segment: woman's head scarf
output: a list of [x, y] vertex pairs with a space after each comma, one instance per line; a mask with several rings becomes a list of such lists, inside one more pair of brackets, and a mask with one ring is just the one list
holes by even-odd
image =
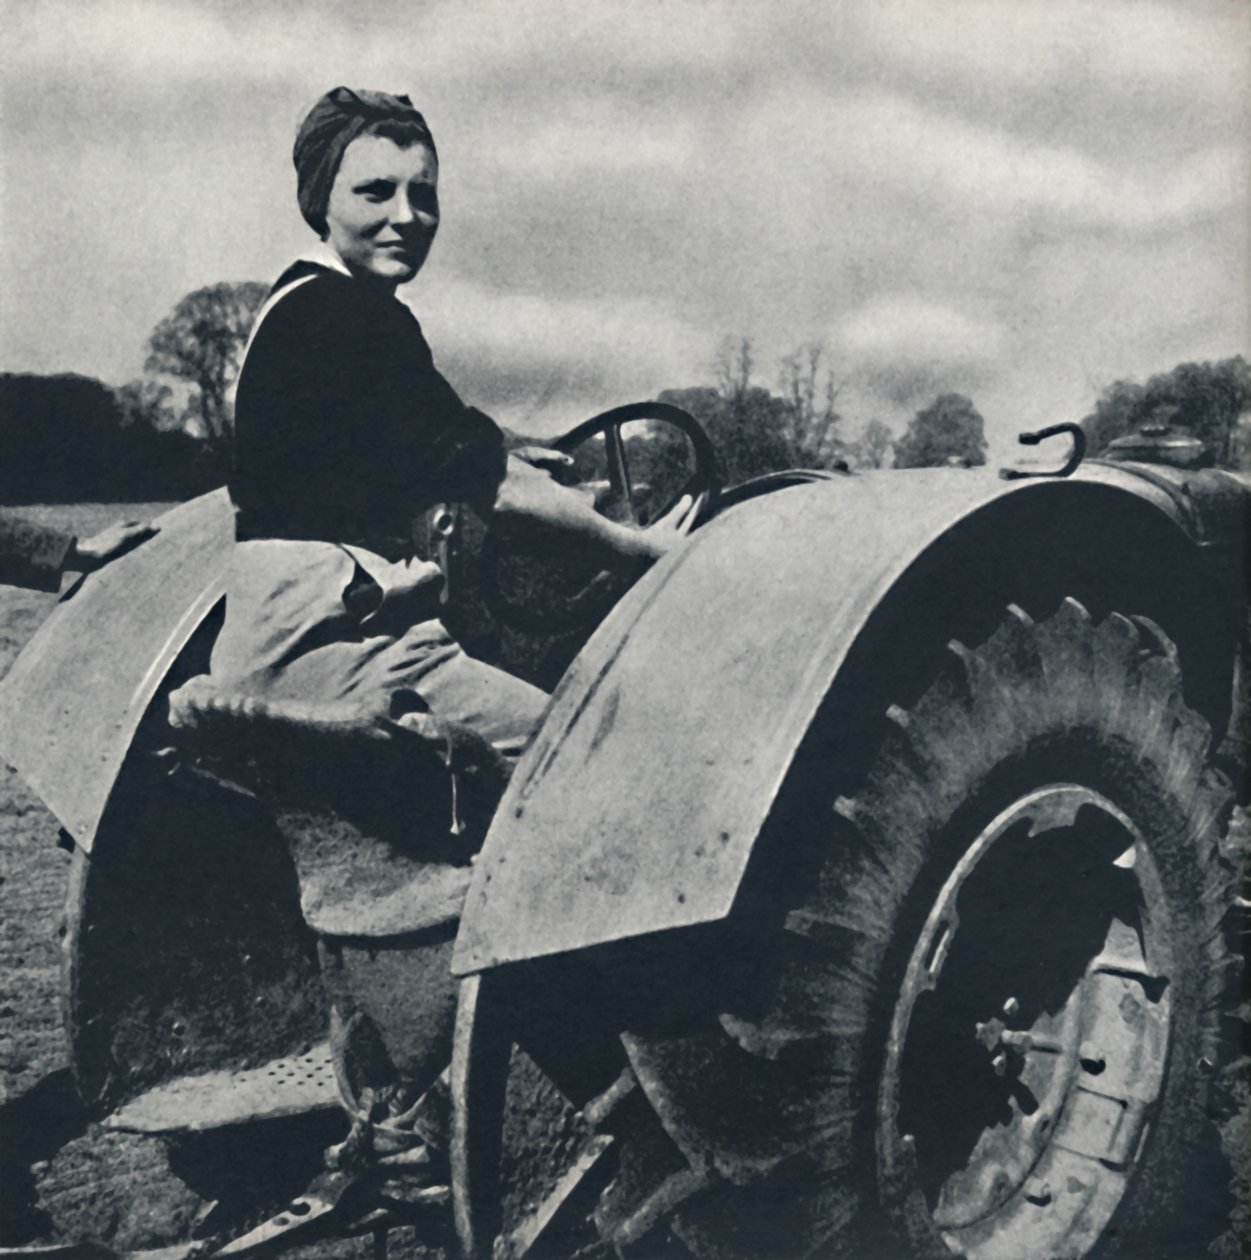
[[352, 141], [378, 124], [387, 122], [409, 124], [420, 134], [417, 138], [434, 152], [434, 142], [423, 116], [412, 104], [408, 96], [368, 90], [356, 91], [340, 86], [323, 95], [312, 108], [298, 130], [293, 151], [293, 159], [297, 174], [297, 196], [302, 215], [312, 228], [323, 238], [327, 230], [325, 217], [331, 189], [344, 151]]

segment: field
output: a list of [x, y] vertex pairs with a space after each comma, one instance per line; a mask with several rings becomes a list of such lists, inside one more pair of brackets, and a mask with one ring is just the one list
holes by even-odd
[[[14, 1100], [66, 1065], [56, 1000], [59, 970], [58, 928], [69, 856], [57, 846], [57, 824], [11, 768], [0, 765], [0, 924], [0, 1035], [1, 1099]], [[5, 671], [55, 603], [54, 595], [0, 587], [0, 675]], [[169, 506], [157, 504], [91, 504], [66, 507], [50, 506], [18, 509], [21, 515], [87, 536], [115, 520], [149, 518]]]
[[[11, 1246], [45, 1236], [72, 1236], [80, 1230], [111, 1238], [124, 1246], [155, 1246], [166, 1228], [153, 1219], [146, 1227], [125, 1204], [126, 1191], [142, 1184], [152, 1192], [149, 1201], [159, 1214], [169, 1203], [162, 1192], [159, 1149], [132, 1141], [110, 1140], [88, 1130], [79, 1114], [69, 1074], [59, 1006], [61, 919], [70, 855], [57, 844], [58, 828], [52, 817], [9, 766], [0, 765], [0, 1053], [4, 1106], [3, 1144], [0, 1148], [0, 1183], [3, 1189], [0, 1241]], [[0, 587], [0, 673], [6, 669], [55, 603], [56, 596]], [[151, 517], [167, 505], [132, 504], [23, 507], [20, 514], [86, 536], [116, 520]]]
[[[70, 1078], [59, 1010], [60, 958], [59, 933], [69, 856], [57, 843], [57, 823], [12, 770], [0, 763], [0, 1133], [0, 1246], [18, 1246], [92, 1236], [123, 1250], [154, 1250], [185, 1236], [212, 1204], [171, 1169], [171, 1152], [160, 1140], [105, 1133], [87, 1123], [78, 1110]], [[0, 675], [4, 672], [54, 604], [55, 596], [0, 587]], [[20, 509], [34, 518], [86, 535], [117, 519], [154, 516], [163, 505], [98, 505]], [[1227, 1152], [1245, 1175], [1249, 1140], [1246, 1082], [1240, 1068], [1223, 1082], [1232, 1103], [1222, 1129]], [[1245, 1177], [1238, 1177], [1230, 1226], [1207, 1253], [1229, 1260], [1247, 1254], [1238, 1239], [1250, 1237]], [[369, 1251], [368, 1239], [302, 1250], [303, 1257], [362, 1256]], [[386, 1249], [391, 1256], [431, 1253], [393, 1234]], [[261, 1156], [245, 1144], [224, 1156], [246, 1167]], [[1238, 815], [1234, 825], [1246, 833], [1246, 816]]]

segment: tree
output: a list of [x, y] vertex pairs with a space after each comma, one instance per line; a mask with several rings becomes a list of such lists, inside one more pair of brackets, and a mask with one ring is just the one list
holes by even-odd
[[1105, 390], [1097, 401], [1094, 411], [1082, 419], [1081, 424], [1087, 435], [1089, 453], [1096, 454], [1102, 452], [1113, 440], [1131, 431], [1144, 421], [1143, 408], [1144, 388], [1135, 382], [1116, 381]]
[[198, 390], [197, 417], [204, 439], [212, 448], [228, 445], [231, 420], [227, 396], [240, 368], [242, 352], [254, 319], [265, 299], [268, 287], [257, 282], [231, 283], [223, 282], [197, 290], [184, 297], [170, 314], [155, 328], [150, 340], [145, 371], [163, 373], [191, 381]]
[[828, 363], [822, 380], [821, 370], [825, 352], [822, 346], [809, 342], [781, 360], [781, 390], [790, 409], [788, 433], [795, 465], [828, 469], [844, 458], [848, 452], [846, 444], [837, 433], [842, 418], [835, 405], [843, 384], [837, 381]]
[[892, 432], [886, 424], [874, 418], [866, 424], [859, 441], [853, 448], [853, 457], [858, 467], [874, 469], [884, 468], [891, 451], [893, 443]]
[[1207, 446], [1218, 466], [1235, 467], [1235, 432], [1239, 418], [1251, 408], [1251, 365], [1240, 355], [1219, 362], [1182, 363], [1169, 372], [1150, 377], [1145, 388], [1144, 406], [1150, 415], [1161, 416], [1167, 410], [1169, 423], [1190, 431]]
[[74, 373], [48, 375], [0, 374], [0, 449], [5, 453], [0, 463], [0, 497], [9, 502], [71, 502], [83, 498], [115, 473], [122, 461], [115, 439], [118, 428], [117, 404], [111, 389], [98, 379]]
[[663, 391], [657, 399], [686, 409], [705, 428], [717, 449], [723, 480], [730, 485], [764, 473], [794, 466], [796, 462], [789, 434], [789, 414], [786, 402], [751, 382], [755, 362], [749, 337], [723, 339], [714, 362], [715, 385]]
[[1251, 473], [1251, 412], [1245, 412], [1239, 418], [1235, 426], [1231, 444], [1232, 448], [1230, 467], [1235, 470]]
[[178, 427], [179, 419], [172, 404], [173, 391], [169, 385], [153, 377], [145, 376], [127, 382], [115, 390], [122, 426], [127, 427], [133, 425], [145, 425], [155, 430], [165, 430]]
[[742, 336], [737, 338], [725, 337], [718, 348], [714, 369], [717, 389], [723, 398], [729, 400], [741, 397], [749, 388], [754, 366], [751, 338]]
[[1093, 412], [1082, 419], [1092, 454], [1099, 454], [1118, 437], [1154, 424], [1167, 424], [1191, 433], [1208, 447], [1217, 466], [1237, 469], [1243, 456], [1240, 421], [1251, 409], [1251, 365], [1240, 355], [1217, 362], [1183, 363], [1166, 372], [1155, 374], [1143, 385], [1130, 381], [1115, 381], [1102, 392]]
[[[801, 467], [832, 468], [850, 453], [837, 431], [842, 419], [835, 405], [841, 386], [826, 361], [824, 348], [814, 344], [803, 345], [780, 361], [780, 395], [753, 382], [754, 354], [749, 337], [723, 339], [713, 364], [715, 384], [663, 391], [658, 400], [687, 409], [707, 431], [718, 451], [724, 481], [733, 484], [771, 472]], [[638, 449], [639, 466], [646, 465], [649, 479], [660, 485], [670, 485], [675, 477], [664, 461], [673, 459], [674, 443], [648, 439], [649, 450]]]
[[895, 445], [895, 468], [932, 467], [961, 462], [967, 467], [986, 463], [986, 447], [983, 418], [968, 397], [951, 393], [939, 396], [929, 407], [917, 412], [904, 435]]
[[795, 466], [792, 447], [787, 434], [789, 413], [786, 402], [760, 387], [748, 385], [730, 397], [708, 386], [664, 391], [658, 396], [660, 401], [679, 406], [691, 413], [707, 431], [718, 452], [724, 479], [729, 485], [762, 474]]
[[182, 499], [220, 485], [225, 473], [224, 460], [214, 457], [203, 442], [176, 428], [162, 430], [151, 422], [169, 388], [152, 381], [135, 381], [115, 391], [99, 380], [69, 373], [49, 376], [0, 374], [0, 448], [6, 456], [0, 462], [0, 502], [62, 502]]
[[780, 395], [752, 382], [754, 359], [750, 338], [727, 338], [721, 343], [714, 367], [716, 386], [666, 392], [661, 398], [685, 407], [707, 428], [722, 456], [726, 479], [732, 483], [769, 472], [799, 467], [831, 468], [843, 461], [848, 448], [837, 432], [842, 420], [835, 403], [842, 387], [825, 361], [824, 347], [806, 343], [780, 361]]

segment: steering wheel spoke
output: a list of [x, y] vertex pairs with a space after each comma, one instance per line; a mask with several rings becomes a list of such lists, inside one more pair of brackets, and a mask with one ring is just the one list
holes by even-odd
[[604, 430], [607, 466], [610, 486], [615, 497], [620, 503], [627, 523], [638, 526], [640, 521], [626, 455], [621, 423], [612, 423]]

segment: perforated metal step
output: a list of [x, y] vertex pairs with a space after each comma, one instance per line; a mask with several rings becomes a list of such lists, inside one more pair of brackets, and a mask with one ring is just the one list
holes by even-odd
[[116, 1110], [102, 1122], [107, 1129], [153, 1134], [198, 1132], [338, 1107], [339, 1097], [328, 1044], [322, 1043], [299, 1055], [276, 1059], [252, 1069], [221, 1070], [174, 1079], [151, 1089]]

